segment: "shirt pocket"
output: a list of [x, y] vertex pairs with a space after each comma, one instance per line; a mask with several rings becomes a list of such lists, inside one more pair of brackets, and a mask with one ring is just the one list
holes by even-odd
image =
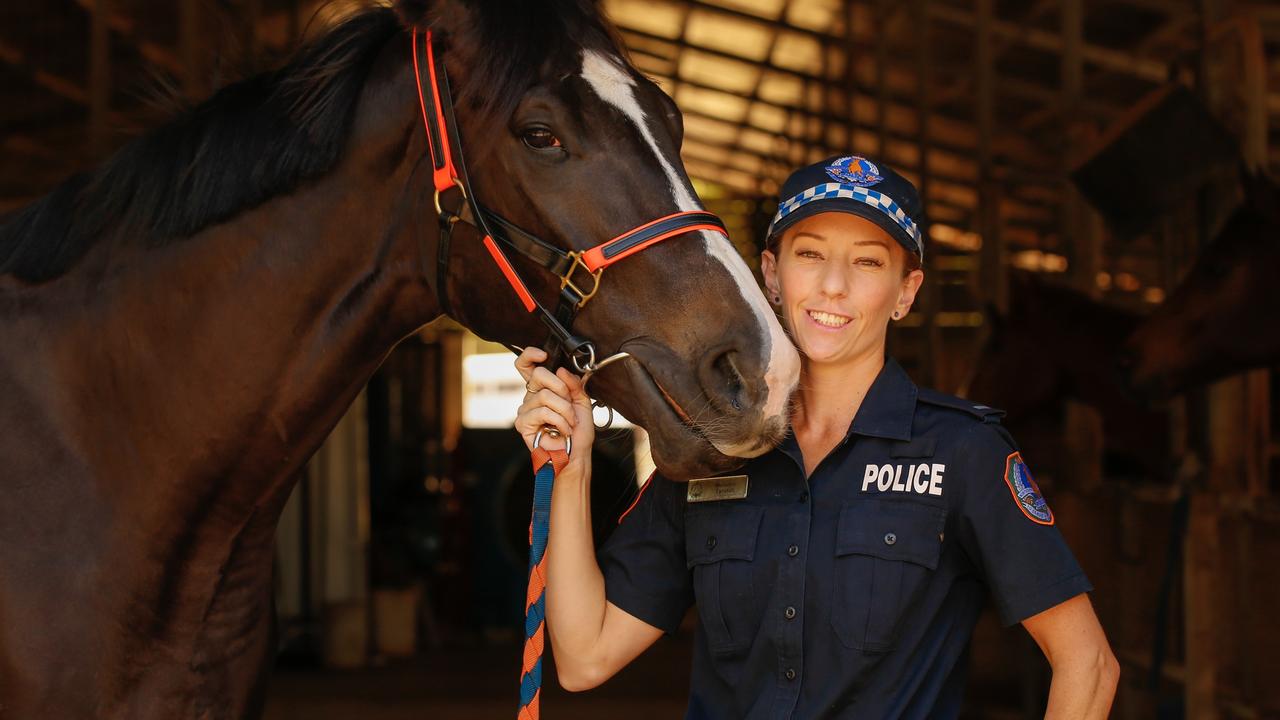
[[706, 634], [710, 651], [717, 655], [731, 655], [748, 649], [759, 628], [752, 626], [753, 606], [761, 602], [754, 595], [752, 570], [759, 528], [763, 517], [763, 507], [739, 505], [691, 509], [686, 512], [686, 545], [687, 567], [692, 571], [695, 597], [701, 626]]
[[939, 561], [945, 517], [945, 509], [916, 503], [864, 499], [846, 505], [841, 511], [837, 530], [832, 624], [836, 635], [846, 647], [867, 652], [886, 652], [892, 649], [899, 635], [902, 618], [912, 610]]

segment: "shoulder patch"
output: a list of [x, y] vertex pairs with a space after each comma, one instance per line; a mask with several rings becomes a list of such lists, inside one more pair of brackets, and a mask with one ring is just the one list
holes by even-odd
[[1042, 525], [1053, 525], [1055, 521], [1054, 515], [1042, 495], [1027, 465], [1018, 451], [1007, 456], [1004, 474], [1004, 479], [1015, 501], [1024, 515], [1032, 521]]
[[927, 388], [920, 388], [918, 392], [918, 400], [931, 405], [953, 409], [967, 413], [986, 422], [998, 422], [1006, 413], [1002, 410]]

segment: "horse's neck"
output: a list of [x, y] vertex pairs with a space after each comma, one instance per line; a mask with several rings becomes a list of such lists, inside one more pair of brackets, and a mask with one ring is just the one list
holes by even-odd
[[[118, 423], [105, 439], [118, 443], [122, 431], [132, 430], [131, 444], [139, 450], [128, 475], [171, 479], [257, 475], [276, 478], [296, 470], [306, 450], [318, 443], [396, 340], [426, 320], [424, 297], [412, 297], [419, 271], [416, 249], [402, 229], [392, 233], [400, 192], [382, 194], [340, 171], [291, 196], [279, 198], [221, 225], [162, 249], [137, 254], [104, 284], [100, 305], [92, 310], [95, 355], [76, 370], [97, 381], [95, 405], [110, 407]], [[104, 430], [100, 418], [86, 417], [85, 435]], [[403, 186], [408, 178], [399, 175], [386, 187]]]
[[[87, 583], [103, 589], [95, 602], [131, 619], [129, 629], [164, 643], [163, 652], [197, 662], [190, 652], [224, 641], [229, 654], [243, 624], [267, 617], [272, 531], [297, 471], [331, 429], [396, 341], [434, 316], [434, 304], [423, 281], [421, 231], [430, 231], [430, 195], [423, 192], [423, 163], [406, 127], [384, 145], [354, 148], [332, 173], [196, 235], [152, 250], [102, 242], [70, 273], [29, 293], [25, 316], [0, 318], [16, 342], [0, 352], [0, 388], [13, 391], [15, 403], [0, 409], [0, 426], [22, 430], [0, 440], [0, 455], [32, 482], [13, 489], [0, 510], [0, 528], [25, 516], [34, 546], [48, 548], [52, 558], [75, 555], [102, 576]], [[246, 597], [229, 603], [228, 581]], [[22, 441], [45, 447], [42, 453], [23, 452]]]

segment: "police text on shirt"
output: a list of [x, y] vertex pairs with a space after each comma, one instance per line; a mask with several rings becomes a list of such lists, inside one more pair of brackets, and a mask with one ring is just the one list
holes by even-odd
[[941, 496], [943, 476], [946, 468], [945, 464], [932, 463], [923, 463], [915, 465], [908, 465], [904, 478], [904, 466], [887, 464], [881, 465], [870, 464], [866, 465], [861, 491], [866, 493], [873, 485], [880, 492], [899, 492]]

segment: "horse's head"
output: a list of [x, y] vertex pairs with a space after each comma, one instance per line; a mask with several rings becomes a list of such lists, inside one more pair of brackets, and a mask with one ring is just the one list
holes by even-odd
[[[1027, 273], [1014, 272], [1010, 276], [1010, 311], [1006, 316], [991, 304], [984, 307], [986, 338], [969, 378], [961, 385], [960, 394], [967, 398], [1005, 410], [1011, 418], [1024, 417], [1049, 403], [1058, 401], [1063, 380], [1062, 369], [1045, 354], [1040, 301], [1041, 281]], [[1027, 373], [1027, 367], [1036, 367], [1036, 372]]]
[[[399, 11], [408, 24], [432, 30], [454, 86], [461, 138], [476, 199], [524, 230], [564, 250], [586, 250], [655, 219], [701, 207], [679, 160], [682, 117], [669, 97], [629, 65], [594, 4], [584, 0], [536, 3], [439, 1], [400, 4]], [[579, 312], [571, 330], [594, 343], [600, 357], [626, 351], [632, 358], [600, 372], [592, 381], [591, 392], [649, 430], [654, 458], [663, 474], [684, 479], [726, 470], [770, 448], [784, 432], [788, 399], [798, 377], [799, 359], [741, 257], [726, 237], [714, 232], [690, 230], [607, 267], [599, 279], [599, 291]], [[511, 344], [543, 345], [548, 329], [525, 309], [473, 232], [453, 238], [447, 286], [454, 316], [481, 335]], [[543, 267], [513, 253], [510, 258], [534, 296], [554, 309], [560, 289], [559, 280]], [[581, 269], [575, 277], [590, 290], [591, 276]]]
[[1275, 363], [1280, 347], [1275, 332], [1259, 331], [1273, 325], [1280, 310], [1280, 295], [1275, 288], [1275, 274], [1280, 268], [1280, 192], [1265, 176], [1244, 174], [1245, 202], [1227, 221], [1217, 236], [1205, 247], [1180, 285], [1138, 328], [1126, 342], [1124, 365], [1135, 388], [1151, 396], [1164, 396], [1253, 367]]

